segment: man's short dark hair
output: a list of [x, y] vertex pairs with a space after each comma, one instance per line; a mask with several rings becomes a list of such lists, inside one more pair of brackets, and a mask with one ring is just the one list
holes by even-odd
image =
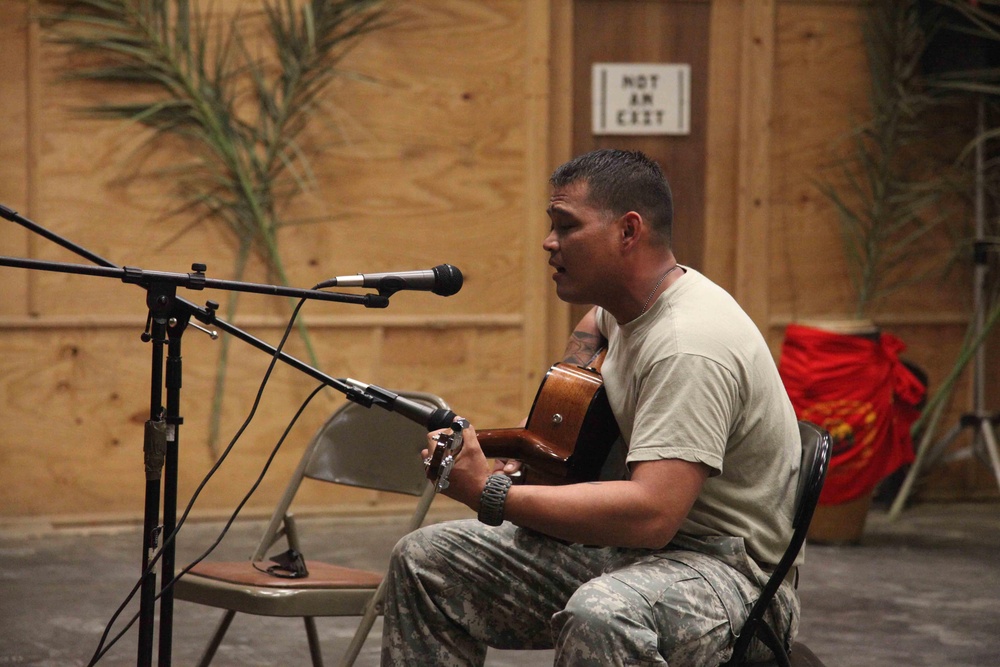
[[589, 187], [590, 204], [607, 210], [617, 217], [633, 210], [641, 214], [665, 240], [670, 244], [673, 214], [672, 194], [667, 179], [657, 163], [641, 152], [615, 149], [601, 149], [581, 155], [558, 167], [550, 178], [550, 184], [558, 189], [579, 181], [585, 181]]

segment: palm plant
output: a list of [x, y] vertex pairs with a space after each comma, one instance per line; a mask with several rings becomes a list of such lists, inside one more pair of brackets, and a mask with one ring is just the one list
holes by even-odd
[[[856, 125], [850, 136], [850, 150], [836, 162], [837, 183], [830, 180], [819, 183], [818, 188], [833, 202], [839, 215], [841, 237], [856, 298], [854, 316], [868, 319], [890, 294], [924, 280], [947, 267], [955, 255], [945, 253], [937, 258], [941, 261], [927, 263], [926, 248], [935, 232], [945, 231], [955, 212], [945, 196], [956, 191], [958, 181], [949, 164], [935, 159], [933, 147], [941, 143], [940, 132], [930, 131], [931, 115], [946, 102], [929, 93], [919, 68], [926, 41], [916, 0], [870, 3], [862, 30], [870, 70], [869, 117]], [[914, 269], [918, 257], [922, 262], [918, 270]], [[929, 159], [937, 162], [929, 169]]]
[[[234, 277], [241, 280], [251, 254], [262, 259], [275, 280], [287, 285], [286, 270], [277, 246], [279, 229], [299, 221], [284, 220], [282, 213], [290, 198], [310, 186], [312, 177], [303, 131], [327, 102], [323, 94], [338, 75], [340, 61], [360, 37], [384, 25], [379, 0], [262, 0], [260, 12], [236, 12], [230, 19], [216, 19], [196, 0], [39, 0], [50, 11], [42, 20], [54, 40], [87, 57], [72, 61], [68, 78], [111, 85], [121, 92], [121, 99], [85, 109], [99, 117], [137, 122], [151, 129], [147, 142], [155, 149], [168, 140], [181, 142], [190, 160], [158, 174], [176, 184], [178, 211], [196, 215], [196, 223], [208, 219], [224, 222], [237, 244]], [[214, 452], [218, 437], [229, 337], [224, 337], [217, 374], [209, 442]], [[249, 45], [245, 26], [264, 22], [272, 51], [265, 58]], [[317, 359], [304, 326], [299, 331], [314, 364]], [[234, 317], [238, 293], [230, 293], [226, 317]]]

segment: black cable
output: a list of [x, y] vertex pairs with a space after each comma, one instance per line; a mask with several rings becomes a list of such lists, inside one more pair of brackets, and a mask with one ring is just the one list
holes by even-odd
[[[160, 591], [155, 595], [153, 601], [159, 600], [165, 591], [173, 587], [177, 580], [210, 555], [221, 542], [245, 505], [261, 483], [278, 451], [304, 410], [319, 391], [326, 388], [326, 384], [319, 384], [310, 394], [300, 406], [273, 449], [256, 481], [237, 507], [214, 542], [206, 551], [175, 575], [173, 579], [162, 586]], [[104, 656], [113, 646], [135, 623], [139, 618], [140, 614], [136, 613], [128, 623], [96, 657], [97, 661]], [[192, 501], [171, 537], [172, 538], [185, 520], [193, 502]], [[155, 558], [160, 558], [158, 553]]]
[[213, 544], [204, 552], [188, 565], [169, 582], [165, 584], [156, 598], [157, 599], [162, 595], [163, 591], [173, 586], [179, 578], [188, 572], [195, 566], [209, 556], [222, 541], [243, 508], [259, 487], [263, 480], [280, 448], [299, 418], [311, 401], [322, 389], [326, 388], [326, 384], [319, 384], [302, 403], [272, 450], [259, 475], [247, 493], [238, 505]]
[[[109, 620], [88, 667], [95, 665], [134, 624], [140, 618], [138, 613], [132, 618], [122, 631], [117, 634], [105, 648], [104, 644], [115, 622], [141, 587], [143, 582], [150, 574], [162, 555], [164, 548], [173, 541], [188, 517], [197, 499], [204, 488], [220, 467], [253, 419], [259, 406], [263, 393], [300, 310], [307, 299], [301, 299], [293, 311], [280, 342], [276, 348], [269, 365], [262, 379], [250, 411], [242, 424], [223, 452], [196, 489], [180, 519], [171, 534], [166, 537], [135, 585]], [[249, 498], [258, 486], [289, 431], [313, 397], [327, 385], [321, 384], [309, 395], [296, 414], [269, 457], [262, 472], [248, 494], [242, 501], [225, 527], [223, 532], [209, 550], [172, 580], [155, 596], [154, 601], [182, 575], [208, 555], [220, 542]]]

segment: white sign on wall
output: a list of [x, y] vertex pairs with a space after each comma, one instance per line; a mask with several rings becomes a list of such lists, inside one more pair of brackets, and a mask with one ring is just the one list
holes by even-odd
[[690, 64], [602, 63], [592, 65], [592, 132], [596, 135], [681, 135], [690, 133]]

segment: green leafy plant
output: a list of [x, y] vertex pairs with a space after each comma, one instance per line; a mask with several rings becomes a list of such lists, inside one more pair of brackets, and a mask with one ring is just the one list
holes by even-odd
[[916, 1], [870, 3], [862, 32], [870, 70], [869, 104], [870, 116], [857, 124], [849, 139], [849, 150], [835, 164], [836, 179], [818, 183], [819, 189], [834, 203], [839, 216], [841, 236], [856, 296], [854, 317], [871, 318], [887, 296], [944, 270], [954, 259], [954, 252], [939, 253], [936, 259], [926, 252], [934, 232], [945, 231], [946, 224], [954, 219], [956, 211], [947, 198], [958, 190], [958, 180], [950, 162], [935, 156], [935, 147], [941, 143], [940, 134], [932, 129], [933, 113], [947, 102], [929, 93], [919, 66], [926, 41]]
[[[263, 260], [275, 280], [287, 285], [285, 266], [278, 248], [278, 232], [285, 225], [301, 222], [283, 219], [282, 212], [290, 199], [310, 186], [313, 179], [303, 135], [311, 120], [331, 102], [324, 95], [333, 79], [346, 73], [337, 66], [360, 37], [384, 25], [384, 12], [377, 0], [262, 0], [256, 12], [238, 11], [228, 19], [213, 14], [212, 7], [193, 0], [39, 0], [48, 11], [41, 21], [54, 41], [67, 45], [81, 57], [72, 60], [67, 78], [111, 85], [119, 99], [85, 109], [103, 118], [133, 121], [151, 129], [147, 144], [152, 147], [183, 145], [184, 163], [155, 174], [175, 184], [180, 203], [175, 213], [186, 212], [197, 222], [211, 220], [225, 223], [237, 245], [234, 275], [240, 281], [252, 253]], [[213, 451], [217, 442], [229, 339], [224, 336], [216, 382], [209, 440]], [[314, 364], [317, 358], [302, 323], [299, 330]], [[235, 315], [238, 293], [230, 293], [226, 317]]]

